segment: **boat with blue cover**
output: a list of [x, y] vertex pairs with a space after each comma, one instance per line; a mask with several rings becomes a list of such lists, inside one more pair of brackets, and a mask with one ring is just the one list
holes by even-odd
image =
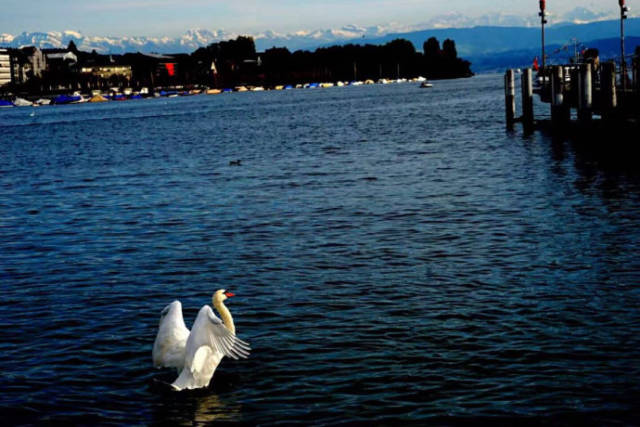
[[80, 95], [60, 95], [56, 97], [52, 100], [53, 105], [54, 104], [58, 104], [59, 105], [64, 104], [79, 103], [83, 101], [83, 97]]

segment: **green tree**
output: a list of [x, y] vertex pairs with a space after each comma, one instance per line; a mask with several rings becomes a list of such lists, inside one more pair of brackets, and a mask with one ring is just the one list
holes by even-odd
[[457, 51], [456, 46], [454, 41], [450, 39], [446, 39], [443, 43], [443, 47], [442, 52], [444, 57], [449, 60], [453, 60], [457, 59]]
[[423, 50], [425, 58], [435, 60], [440, 57], [441, 52], [440, 45], [439, 41], [434, 37], [430, 37], [423, 45]]

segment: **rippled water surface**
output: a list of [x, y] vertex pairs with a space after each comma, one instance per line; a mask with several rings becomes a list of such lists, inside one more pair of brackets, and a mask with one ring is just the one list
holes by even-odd
[[[413, 84], [237, 94], [0, 111], [0, 340], [0, 410], [15, 423], [69, 422], [198, 424], [218, 420], [252, 424], [370, 422], [450, 422], [521, 419], [594, 421], [604, 424], [637, 420], [640, 390], [640, 177], [632, 170], [603, 165], [574, 143], [554, 140], [538, 133], [529, 138], [504, 132], [501, 76], [482, 76], [467, 80], [436, 82], [433, 90], [420, 90]], [[175, 298], [182, 302], [188, 326], [218, 287], [237, 293], [229, 302], [239, 335], [253, 346], [248, 361], [224, 360], [208, 389], [181, 393], [168, 392], [160, 381], [173, 381], [175, 373], [152, 368], [151, 350], [161, 309]]]

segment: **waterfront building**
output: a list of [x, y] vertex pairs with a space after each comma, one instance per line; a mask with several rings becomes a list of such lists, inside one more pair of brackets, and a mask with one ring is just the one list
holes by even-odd
[[131, 81], [132, 73], [132, 67], [129, 65], [98, 65], [94, 66], [82, 67], [80, 71], [83, 74], [88, 74], [98, 78], [107, 80], [113, 77], [118, 77], [126, 79]]
[[11, 63], [11, 57], [7, 49], [0, 49], [0, 87], [4, 86], [12, 82]]
[[10, 52], [12, 59], [12, 76], [13, 82], [18, 84], [25, 83], [30, 79], [34, 77], [42, 77], [43, 72], [46, 70], [46, 61], [44, 53], [39, 48], [32, 46], [19, 49], [11, 49]]
[[68, 49], [44, 49], [43, 52], [46, 59], [47, 70], [51, 72], [65, 72], [77, 70], [78, 56], [72, 51]]

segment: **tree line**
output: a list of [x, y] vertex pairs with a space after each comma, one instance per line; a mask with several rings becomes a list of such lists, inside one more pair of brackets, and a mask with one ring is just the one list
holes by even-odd
[[[399, 38], [382, 45], [367, 44], [363, 45], [349, 44], [318, 48], [314, 51], [299, 50], [292, 52], [283, 47], [273, 47], [257, 55], [253, 39], [249, 37], [240, 37], [235, 40], [215, 43], [195, 51], [191, 56], [196, 64], [216, 63], [218, 85], [231, 86], [238, 84], [258, 84], [263, 85], [292, 84], [309, 82], [367, 80], [410, 78], [422, 76], [432, 79], [471, 77], [470, 62], [458, 57], [455, 42], [449, 39], [445, 40], [441, 48], [440, 43], [434, 36], [423, 44], [423, 52], [418, 52], [410, 41]], [[254, 62], [243, 62], [243, 58], [260, 58]]]

